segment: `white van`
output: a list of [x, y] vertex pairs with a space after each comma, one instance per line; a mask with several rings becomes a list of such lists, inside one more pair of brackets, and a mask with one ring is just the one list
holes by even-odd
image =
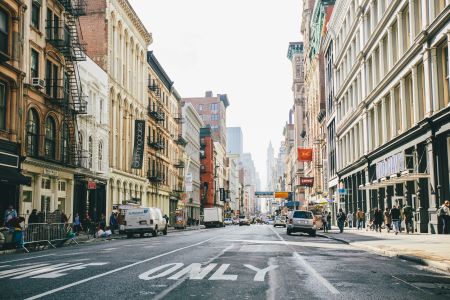
[[150, 233], [154, 236], [157, 236], [158, 232], [162, 232], [165, 236], [167, 233], [167, 227], [166, 220], [163, 218], [161, 210], [158, 208], [142, 208], [137, 208], [121, 209], [121, 218], [119, 230], [119, 233], [126, 234], [129, 239], [135, 234], [139, 234], [142, 236], [146, 233]]

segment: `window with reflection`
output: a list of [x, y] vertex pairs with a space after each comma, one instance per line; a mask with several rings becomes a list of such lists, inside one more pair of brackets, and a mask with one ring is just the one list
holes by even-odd
[[28, 156], [38, 156], [39, 131], [39, 118], [37, 113], [35, 109], [30, 109], [28, 112], [27, 116], [26, 131], [26, 152]]
[[45, 128], [45, 157], [51, 159], [55, 159], [55, 149], [56, 141], [55, 126], [55, 122], [53, 118], [52, 117], [48, 117], [46, 121]]

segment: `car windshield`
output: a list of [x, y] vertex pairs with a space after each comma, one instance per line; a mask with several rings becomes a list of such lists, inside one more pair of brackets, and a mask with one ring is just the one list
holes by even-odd
[[293, 215], [293, 218], [310, 219], [314, 218], [313, 217], [311, 212], [301, 211], [295, 211]]

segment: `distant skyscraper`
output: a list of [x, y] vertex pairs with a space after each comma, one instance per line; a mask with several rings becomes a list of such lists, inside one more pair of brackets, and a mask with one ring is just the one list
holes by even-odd
[[237, 154], [242, 155], [243, 151], [243, 136], [242, 131], [240, 127], [227, 127], [227, 153]]
[[274, 176], [275, 166], [274, 149], [270, 141], [267, 151], [266, 170], [267, 178], [266, 185], [266, 189], [269, 191], [273, 191], [275, 188], [275, 181], [276, 183]]

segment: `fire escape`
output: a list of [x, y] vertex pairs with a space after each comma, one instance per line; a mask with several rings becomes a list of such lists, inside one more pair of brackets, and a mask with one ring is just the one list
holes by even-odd
[[62, 21], [59, 20], [47, 21], [46, 31], [51, 34], [47, 34], [47, 41], [63, 55], [65, 60], [63, 78], [59, 79], [54, 76], [51, 78], [46, 78], [46, 93], [51, 103], [61, 108], [65, 123], [68, 127], [67, 146], [68, 157], [63, 162], [64, 164], [75, 167], [86, 167], [87, 151], [84, 151], [81, 146], [77, 145], [77, 115], [87, 113], [87, 105], [86, 96], [83, 94], [78, 67], [78, 62], [86, 60], [85, 49], [85, 45], [82, 41], [81, 30], [78, 17], [86, 14], [86, 4], [85, 0], [57, 0], [65, 9], [64, 17]]
[[165, 119], [165, 115], [162, 110], [161, 95], [161, 90], [154, 80], [149, 79], [148, 84], [148, 88], [151, 93], [156, 101], [157, 102], [149, 103], [148, 110], [148, 115], [155, 121], [156, 127], [156, 135], [153, 136], [149, 133], [148, 142], [148, 146], [155, 150], [156, 164], [151, 168], [149, 168], [147, 176], [150, 182], [158, 188], [158, 185], [162, 183], [165, 179], [162, 170], [162, 160], [160, 156], [160, 151], [163, 151], [165, 148], [161, 133], [162, 133], [162, 127], [164, 123]]

